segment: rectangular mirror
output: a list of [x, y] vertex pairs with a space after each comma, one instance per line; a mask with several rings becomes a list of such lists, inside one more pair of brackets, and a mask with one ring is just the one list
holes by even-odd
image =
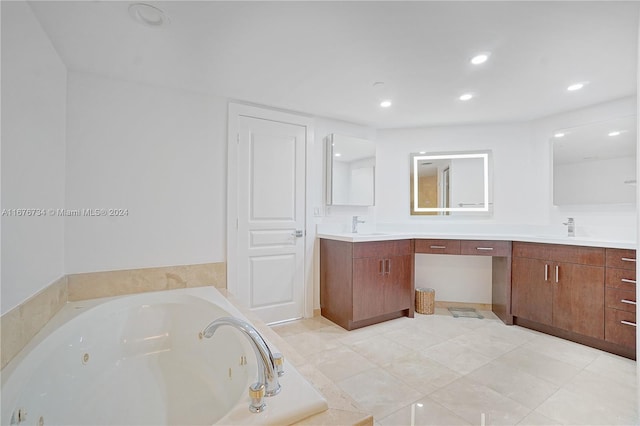
[[582, 126], [557, 130], [551, 138], [553, 158], [553, 203], [558, 206], [588, 204], [627, 204], [636, 202], [636, 145], [637, 131], [636, 116], [631, 115]]
[[364, 206], [373, 206], [375, 201], [375, 144], [368, 140], [330, 133], [325, 139], [326, 147], [327, 182], [326, 189], [326, 204], [331, 205]]
[[477, 151], [475, 152], [438, 153], [414, 153], [410, 155], [411, 161], [410, 187], [411, 193], [410, 211], [412, 215], [446, 215], [475, 212], [489, 212], [491, 203], [490, 198], [490, 151]]

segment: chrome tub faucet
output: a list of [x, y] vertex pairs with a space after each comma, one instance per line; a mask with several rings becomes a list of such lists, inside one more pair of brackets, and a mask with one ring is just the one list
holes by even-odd
[[278, 394], [282, 390], [277, 377], [284, 375], [283, 364], [284, 358], [280, 353], [273, 354], [263, 338], [253, 326], [246, 322], [237, 318], [231, 317], [221, 317], [210, 323], [202, 332], [202, 337], [211, 338], [220, 326], [230, 326], [242, 332], [248, 339], [256, 355], [258, 366], [258, 381], [250, 386], [249, 391], [251, 402], [249, 408], [251, 412], [256, 413], [261, 412], [265, 409], [266, 405], [263, 401], [263, 397], [270, 397]]

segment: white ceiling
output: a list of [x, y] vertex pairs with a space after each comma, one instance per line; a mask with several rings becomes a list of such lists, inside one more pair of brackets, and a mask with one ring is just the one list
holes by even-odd
[[[143, 27], [129, 18], [128, 7], [132, 2], [108, 1], [31, 1], [32, 9], [70, 70], [90, 72], [123, 79], [207, 93], [382, 128], [529, 120], [635, 94], [637, 77], [638, 29], [640, 2], [482, 2], [343, 2], [258, 2], [174, 1], [148, 2], [164, 10], [172, 22], [161, 29]], [[473, 67], [468, 60], [478, 51], [491, 51], [489, 62]], [[590, 82], [579, 92], [567, 92], [566, 87], [577, 80]], [[473, 92], [478, 96], [465, 104], [457, 99], [463, 92]], [[392, 98], [393, 106], [384, 110], [377, 105], [382, 98]], [[372, 87], [375, 81], [386, 82], [382, 89]]]

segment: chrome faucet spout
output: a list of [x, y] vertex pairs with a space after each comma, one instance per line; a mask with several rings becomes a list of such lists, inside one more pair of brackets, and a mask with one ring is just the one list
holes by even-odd
[[563, 222], [563, 224], [568, 226], [568, 236], [571, 237], [575, 237], [575, 222], [574, 218], [569, 217], [567, 221], [568, 222]]
[[274, 396], [280, 392], [281, 387], [278, 381], [278, 371], [273, 354], [263, 338], [253, 326], [246, 322], [237, 318], [231, 317], [222, 317], [213, 321], [204, 329], [203, 336], [207, 338], [211, 338], [220, 326], [230, 326], [242, 332], [248, 338], [255, 353], [258, 363], [258, 383], [264, 384], [264, 396]]
[[361, 223], [365, 223], [365, 221], [358, 218], [358, 216], [353, 216], [352, 219], [352, 233], [357, 233], [358, 224]]

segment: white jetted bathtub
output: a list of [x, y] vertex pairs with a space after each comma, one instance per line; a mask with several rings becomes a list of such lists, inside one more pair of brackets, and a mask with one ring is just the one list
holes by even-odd
[[[220, 327], [211, 338], [202, 338], [200, 332], [214, 319], [227, 316], [245, 319], [240, 312], [212, 287], [205, 287], [139, 294], [135, 295], [68, 303], [2, 372], [1, 407], [1, 424], [43, 425], [134, 425], [289, 424], [326, 409], [326, 401], [285, 359], [283, 376], [279, 378], [281, 389], [279, 394], [265, 399], [267, 406], [263, 412], [254, 414], [249, 411], [249, 386], [257, 380], [258, 372], [256, 356], [248, 338], [231, 326]], [[272, 352], [279, 352], [270, 343]]]

